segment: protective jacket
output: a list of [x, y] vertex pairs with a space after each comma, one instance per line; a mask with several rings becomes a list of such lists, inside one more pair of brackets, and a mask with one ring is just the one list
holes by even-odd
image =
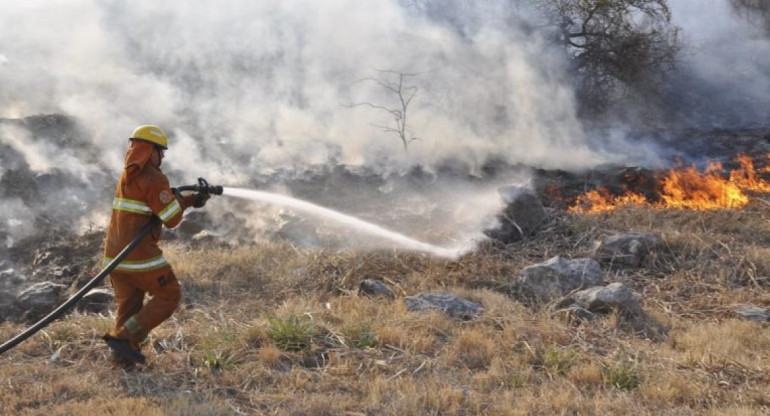
[[[189, 198], [175, 195], [171, 190], [168, 179], [159, 168], [147, 163], [153, 151], [153, 144], [134, 140], [126, 155], [125, 167], [117, 185], [113, 202], [110, 223], [106, 233], [104, 257], [103, 261], [105, 266], [137, 235], [140, 230], [150, 219], [151, 215], [156, 214], [168, 228], [173, 228], [180, 223], [184, 209], [191, 204]], [[123, 273], [134, 273], [161, 272], [170, 267], [157, 243], [161, 234], [162, 225], [158, 224], [114, 270]]]

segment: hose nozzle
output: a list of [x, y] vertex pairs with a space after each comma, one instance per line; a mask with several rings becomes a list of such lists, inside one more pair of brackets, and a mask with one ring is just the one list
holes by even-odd
[[223, 191], [223, 187], [218, 185], [209, 185], [207, 181], [204, 178], [200, 177], [198, 179], [197, 191], [203, 193], [217, 195], [222, 195]]
[[200, 177], [198, 179], [198, 184], [194, 185], [188, 185], [182, 186], [175, 188], [175, 191], [181, 192], [182, 191], [192, 191], [206, 194], [211, 195], [222, 195], [223, 191], [223, 187], [218, 185], [210, 185], [204, 178]]

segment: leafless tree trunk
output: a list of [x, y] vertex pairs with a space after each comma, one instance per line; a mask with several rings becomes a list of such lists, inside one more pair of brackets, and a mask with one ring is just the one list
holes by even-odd
[[398, 71], [388, 70], [379, 70], [380, 76], [376, 78], [372, 77], [367, 77], [358, 82], [364, 81], [373, 82], [380, 86], [391, 95], [396, 98], [397, 104], [393, 107], [367, 102], [356, 103], [347, 107], [353, 107], [364, 106], [383, 111], [391, 115], [395, 124], [386, 126], [373, 124], [373, 126], [380, 128], [387, 133], [394, 134], [398, 136], [402, 143], [404, 151], [408, 151], [408, 145], [413, 141], [420, 139], [414, 136], [413, 131], [409, 126], [407, 122], [408, 109], [418, 90], [416, 86], [407, 84], [407, 78], [419, 75], [415, 73], [403, 73]]

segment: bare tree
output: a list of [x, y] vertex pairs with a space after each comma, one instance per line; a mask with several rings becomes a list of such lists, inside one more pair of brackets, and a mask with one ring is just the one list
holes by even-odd
[[666, 0], [539, 0], [539, 8], [559, 39], [566, 47], [573, 59], [575, 70], [580, 75], [581, 84], [578, 93], [585, 110], [594, 114], [600, 113], [618, 97], [632, 93], [642, 96], [649, 96], [655, 93], [663, 74], [673, 68], [678, 50], [678, 28], [671, 24], [671, 14]]
[[372, 77], [364, 78], [358, 82], [364, 81], [373, 82], [377, 84], [396, 99], [396, 105], [391, 107], [369, 102], [356, 103], [347, 107], [364, 106], [383, 111], [391, 115], [394, 124], [385, 126], [381, 125], [371, 124], [374, 126], [383, 129], [383, 131], [397, 135], [404, 147], [404, 151], [408, 151], [408, 145], [413, 141], [420, 139], [414, 136], [413, 131], [407, 123], [407, 119], [408, 109], [418, 90], [416, 86], [407, 84], [407, 78], [419, 75], [416, 73], [403, 73], [398, 71], [388, 70], [379, 70], [380, 76], [376, 78]]

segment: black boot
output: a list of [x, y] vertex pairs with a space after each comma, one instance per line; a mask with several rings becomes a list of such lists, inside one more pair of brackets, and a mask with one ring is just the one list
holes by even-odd
[[127, 362], [144, 364], [146, 360], [145, 356], [139, 351], [133, 348], [127, 339], [115, 338], [109, 335], [105, 335], [103, 339], [107, 344], [110, 349], [114, 352], [113, 357], [117, 359], [116, 361], [123, 362]]

